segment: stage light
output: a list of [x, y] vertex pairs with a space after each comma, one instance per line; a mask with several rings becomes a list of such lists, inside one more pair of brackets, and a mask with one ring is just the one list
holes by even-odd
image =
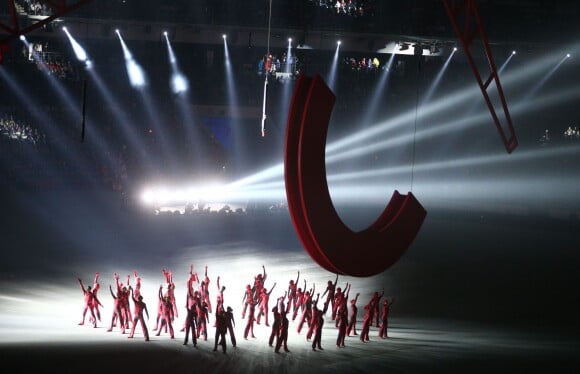
[[292, 42], [292, 38], [288, 38], [288, 42], [291, 43]]
[[341, 45], [341, 41], [339, 39], [337, 42], [337, 45]]
[[177, 72], [175, 73], [174, 73], [172, 77], [171, 84], [172, 92], [176, 94], [182, 93], [187, 91], [189, 86], [187, 78], [182, 74]]
[[514, 49], [512, 52], [512, 55], [515, 55], [516, 53], [516, 52]]
[[69, 39], [76, 57], [79, 61], [85, 62], [89, 59], [88, 58], [87, 54], [83, 47], [73, 38], [66, 27], [62, 27], [63, 30]]
[[226, 34], [222, 34], [222, 38], [225, 40], [227, 37], [227, 35]]
[[570, 58], [571, 56], [570, 52], [569, 54], [568, 52], [566, 55], [566, 58]]
[[24, 35], [20, 35], [19, 39], [24, 42], [26, 39]]

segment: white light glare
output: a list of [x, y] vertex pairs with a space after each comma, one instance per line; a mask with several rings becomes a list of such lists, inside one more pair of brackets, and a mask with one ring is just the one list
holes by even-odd
[[183, 204], [192, 203], [200, 201], [204, 201], [209, 203], [216, 202], [222, 202], [232, 198], [232, 187], [215, 184], [213, 185], [195, 186], [191, 186], [183, 188], [171, 189], [164, 187], [145, 189], [141, 195], [141, 200], [147, 205], [161, 206], [169, 204]]
[[73, 48], [76, 57], [78, 61], [86, 62], [88, 58], [87, 54], [83, 47], [76, 41], [68, 31], [67, 27], [63, 27], [63, 30], [66, 34]]
[[567, 53], [566, 58], [570, 58], [571, 56], [571, 54], [569, 53]]
[[341, 45], [341, 41], [339, 39], [337, 42], [337, 45]]
[[26, 39], [24, 35], [20, 35], [19, 39], [24, 42]]
[[512, 52], [512, 55], [515, 55], [516, 53], [516, 52], [514, 49]]
[[226, 34], [222, 34], [222, 38], [225, 40], [227, 37], [227, 35]]
[[184, 75], [180, 73], [174, 73], [172, 77], [171, 84], [172, 91], [174, 94], [178, 94], [187, 91], [189, 86], [188, 81]]
[[134, 87], [140, 87], [145, 86], [146, 82], [144, 73], [140, 66], [132, 59], [131, 59], [126, 62], [127, 64], [127, 69], [131, 84]]

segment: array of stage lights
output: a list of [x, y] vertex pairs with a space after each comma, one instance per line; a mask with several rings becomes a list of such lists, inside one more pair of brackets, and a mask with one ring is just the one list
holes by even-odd
[[[242, 200], [247, 201], [249, 197], [265, 196], [274, 201], [284, 197], [283, 186], [279, 184], [279, 179], [282, 174], [281, 166], [277, 166], [275, 174], [264, 180], [258, 180], [256, 184], [244, 185], [237, 181], [225, 187], [212, 186], [211, 191], [203, 188], [179, 188], [169, 187], [162, 189], [151, 189], [143, 195], [143, 201], [154, 205], [176, 203], [185, 203], [193, 201], [218, 199], [222, 201]], [[358, 133], [328, 145], [328, 162], [335, 162], [362, 155], [398, 142], [411, 142], [410, 137], [393, 137], [386, 142], [376, 139], [377, 134], [396, 127], [399, 119], [394, 117], [388, 124], [378, 124], [369, 128], [368, 131]], [[129, 77], [135, 88], [143, 87], [148, 82], [143, 70], [135, 60], [122, 39], [121, 33], [117, 31], [126, 59]], [[453, 101], [453, 97], [449, 96], [443, 100], [427, 101], [421, 108], [421, 115], [427, 115], [431, 112], [437, 112], [459, 104]], [[68, 32], [64, 30], [71, 40], [71, 45], [80, 61], [90, 61], [87, 54]], [[443, 133], [454, 124], [447, 124], [446, 128], [435, 126], [423, 134], [418, 132], [417, 137], [419, 141], [438, 131]], [[472, 100], [477, 94], [477, 90], [467, 92], [460, 94], [462, 101]], [[183, 82], [174, 85], [178, 93], [182, 92], [188, 86]], [[176, 62], [176, 57], [172, 53], [168, 37], [167, 42], [170, 61]], [[361, 139], [373, 140], [361, 147], [355, 145], [360, 144]], [[479, 122], [484, 119], [474, 118], [472, 122]], [[337, 56], [341, 44], [337, 43]], [[245, 188], [241, 189], [233, 188], [241, 185]], [[332, 76], [327, 80], [332, 83]], [[564, 59], [570, 58], [569, 53]], [[515, 55], [514, 51], [509, 58]], [[466, 121], [459, 125], [465, 125]], [[506, 82], [510, 82], [509, 78]]]

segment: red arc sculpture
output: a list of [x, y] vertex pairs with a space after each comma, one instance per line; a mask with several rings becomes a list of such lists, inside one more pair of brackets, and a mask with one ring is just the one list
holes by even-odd
[[379, 274], [395, 263], [413, 242], [426, 216], [426, 211], [410, 192], [406, 196], [395, 191], [386, 207], [376, 221], [365, 230], [354, 232], [343, 223], [336, 211], [331, 200], [326, 177], [325, 150], [329, 121], [336, 97], [320, 76], [308, 77], [302, 74], [297, 81], [290, 107], [287, 124], [285, 150], [285, 184], [289, 209], [295, 229], [305, 249], [316, 263], [328, 271], [344, 275], [363, 277]]

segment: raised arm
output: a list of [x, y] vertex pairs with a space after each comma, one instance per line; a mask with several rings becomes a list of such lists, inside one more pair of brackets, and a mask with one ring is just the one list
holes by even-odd
[[113, 286], [109, 285], [109, 289], [112, 297], [115, 299], [117, 299], [117, 297], [114, 293], [112, 289], [112, 287]]
[[345, 289], [345, 294], [344, 298], [345, 302], [347, 301], [349, 296], [351, 286], [352, 285], [348, 284], [346, 290]]
[[268, 294], [268, 296], [271, 294], [277, 283], [275, 282], [271, 289], [270, 290], [267, 294]]
[[132, 286], [129, 286], [130, 296], [131, 294], [131, 298], [136, 304], [138, 301], [138, 300], [134, 295], [134, 291]]
[[86, 290], [83, 284], [81, 279], [79, 278], [77, 278], [78, 282], [83, 293], [87, 292], [86, 291]]
[[121, 285], [119, 281], [119, 275], [116, 273], [114, 273], [114, 277], [116, 286], [117, 287], [117, 291], [121, 290]]

